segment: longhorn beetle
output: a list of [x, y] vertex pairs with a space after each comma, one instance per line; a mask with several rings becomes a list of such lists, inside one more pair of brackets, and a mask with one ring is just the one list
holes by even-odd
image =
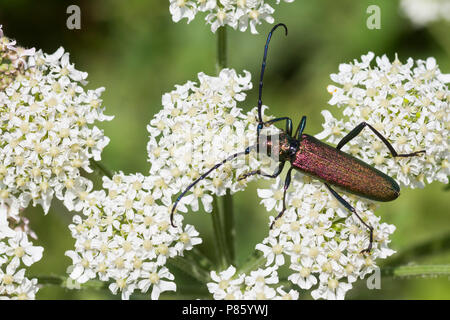
[[204, 173], [191, 184], [178, 196], [171, 210], [171, 223], [173, 227], [173, 217], [177, 204], [191, 188], [217, 168], [241, 155], [248, 155], [253, 149], [260, 153], [260, 132], [264, 126], [269, 126], [280, 121], [286, 121], [286, 128], [276, 135], [264, 136], [265, 149], [268, 156], [276, 156], [279, 161], [279, 166], [273, 174], [267, 174], [259, 170], [252, 171], [239, 176], [238, 181], [253, 175], [261, 175], [265, 177], [275, 178], [280, 175], [286, 162], [290, 162], [291, 166], [287, 172], [283, 190], [283, 208], [269, 227], [272, 228], [275, 221], [281, 217], [286, 209], [286, 193], [291, 181], [291, 174], [294, 169], [322, 181], [330, 192], [350, 213], [355, 215], [369, 231], [369, 246], [360, 253], [368, 253], [372, 250], [373, 236], [373, 227], [364, 221], [351, 205], [330, 186], [335, 186], [347, 192], [372, 200], [385, 202], [394, 200], [399, 196], [400, 190], [399, 186], [394, 179], [366, 163], [340, 150], [343, 146], [355, 137], [367, 126], [386, 146], [393, 157], [406, 157], [417, 156], [426, 150], [405, 154], [398, 154], [388, 140], [379, 133], [376, 129], [366, 122], [362, 122], [347, 134], [338, 144], [335, 148], [320, 141], [312, 136], [303, 133], [306, 123], [306, 116], [303, 116], [293, 136], [292, 133], [292, 120], [288, 117], [281, 117], [264, 122], [262, 118], [262, 96], [263, 80], [269, 43], [273, 33], [280, 26], [284, 27], [286, 36], [288, 32], [287, 26], [281, 23], [274, 26], [268, 35], [265, 46], [260, 76], [258, 106], [257, 142], [255, 146], [247, 147], [244, 151], [233, 154]]

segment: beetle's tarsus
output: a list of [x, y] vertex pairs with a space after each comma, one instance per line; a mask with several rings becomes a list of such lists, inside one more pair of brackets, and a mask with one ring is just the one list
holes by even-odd
[[170, 222], [173, 228], [174, 227], [175, 228], [176, 227], [173, 221], [173, 214], [174, 216], [173, 212], [170, 217]]
[[284, 212], [284, 210], [280, 212], [276, 218], [275, 216], [275, 218], [272, 222], [269, 229], [272, 230], [275, 223], [283, 214]]
[[426, 150], [421, 150], [419, 151], [414, 152], [407, 154], [398, 154], [395, 156], [393, 157], [408, 157], [419, 156], [423, 154], [426, 154]]
[[247, 174], [243, 174], [239, 176], [237, 180], [238, 181], [240, 181], [246, 179], [248, 175]]
[[369, 236], [369, 246], [365, 249], [360, 252], [362, 254], [370, 254], [370, 253], [372, 249], [373, 241], [373, 227], [369, 225], [365, 225], [369, 228], [370, 235]]

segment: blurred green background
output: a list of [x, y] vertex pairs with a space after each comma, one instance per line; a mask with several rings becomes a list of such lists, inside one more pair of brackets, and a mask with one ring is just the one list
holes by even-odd
[[[6, 35], [17, 40], [21, 46], [41, 48], [48, 53], [53, 53], [60, 45], [69, 51], [77, 69], [88, 72], [89, 88], [106, 87], [103, 97], [108, 115], [115, 115], [114, 121], [100, 125], [112, 140], [103, 153], [103, 161], [110, 169], [127, 173], [148, 172], [149, 165], [146, 160], [147, 125], [152, 117], [161, 107], [161, 94], [172, 90], [174, 85], [197, 79], [197, 72], [215, 74], [216, 38], [204, 21], [201, 13], [188, 26], [184, 20], [176, 24], [172, 22], [167, 0], [87, 0], [83, 1], [47, 0], [0, 0], [0, 22]], [[297, 0], [291, 4], [282, 3], [275, 7], [274, 19], [278, 22], [284, 22], [289, 28], [289, 38], [278, 36], [272, 41], [265, 81], [264, 103], [270, 106], [270, 114], [290, 116], [297, 123], [303, 114], [308, 116], [307, 132], [313, 135], [321, 131], [322, 118], [320, 111], [327, 107], [329, 96], [326, 87], [330, 83], [329, 74], [337, 72], [339, 63], [351, 61], [370, 51], [380, 55], [385, 53], [393, 60], [395, 52], [403, 62], [409, 57], [416, 59], [435, 56], [443, 73], [450, 73], [450, 23], [441, 22], [422, 28], [416, 28], [400, 13], [398, 1], [334, 0]], [[434, 183], [421, 190], [403, 190], [401, 198], [391, 203], [383, 203], [377, 213], [387, 222], [398, 227], [392, 238], [392, 247], [400, 252], [406, 248], [450, 232], [450, 193], [443, 191], [443, 184]], [[71, 260], [63, 254], [74, 245], [67, 226], [72, 216], [55, 200], [49, 214], [44, 216], [40, 207], [27, 209], [26, 213], [39, 237], [37, 243], [45, 247], [44, 258], [31, 268], [30, 275], [52, 274], [63, 275]], [[403, 279], [382, 277], [381, 290], [367, 290], [364, 281], [359, 281], [346, 297], [353, 299], [450, 299], [450, 281], [447, 277]], [[265, 181], [252, 182], [247, 189], [233, 197], [236, 215], [238, 264], [245, 260], [265, 234], [268, 213], [258, 203], [256, 189], [269, 183]], [[258, 27], [259, 35], [228, 30], [228, 64], [238, 71], [249, 70], [256, 86], [266, 36], [272, 25], [264, 23]], [[117, 299], [105, 290], [67, 290], [54, 286], [47, 286], [38, 291], [37, 299]], [[195, 224], [205, 241], [199, 248], [214, 259], [214, 246], [210, 216], [201, 212], [187, 215], [187, 222]], [[410, 258], [405, 262], [450, 264], [450, 254], [448, 245], [436, 254]], [[81, 30], [67, 30], [66, 25], [66, 7], [75, 3], [81, 7]], [[366, 27], [367, 7], [376, 3], [381, 9], [381, 30], [370, 30]], [[248, 110], [256, 105], [258, 89], [252, 89], [242, 107]], [[175, 272], [177, 283], [196, 284], [186, 276]]]

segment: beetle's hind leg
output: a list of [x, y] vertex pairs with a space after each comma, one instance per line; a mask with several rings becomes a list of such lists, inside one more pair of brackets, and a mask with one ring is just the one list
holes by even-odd
[[369, 242], [369, 246], [365, 249], [360, 252], [363, 253], [370, 253], [371, 249], [372, 249], [373, 239], [373, 227], [368, 224], [365, 222], [363, 220], [358, 214], [354, 208], [342, 197], [333, 189], [331, 187], [329, 184], [325, 183], [325, 185], [336, 199], [348, 210], [357, 217], [360, 221], [369, 231], [369, 237], [370, 241]]
[[367, 126], [371, 131], [377, 135], [390, 151], [393, 157], [408, 157], [417, 156], [421, 154], [426, 153], [426, 150], [423, 150], [410, 153], [406, 154], [398, 154], [389, 141], [379, 132], [373, 127], [369, 124], [365, 122], [362, 122], [351, 131], [344, 137], [342, 139], [338, 144], [336, 148], [336, 149], [340, 150], [344, 145], [354, 138]]

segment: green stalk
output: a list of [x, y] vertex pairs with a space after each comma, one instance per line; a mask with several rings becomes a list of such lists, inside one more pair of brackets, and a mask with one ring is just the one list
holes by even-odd
[[103, 163], [99, 161], [95, 161], [91, 159], [90, 162], [93, 167], [95, 167], [95, 170], [99, 171], [102, 174], [108, 177], [108, 178], [112, 179], [113, 175], [112, 171], [110, 171], [107, 167], [103, 165]]
[[233, 201], [231, 193], [228, 190], [226, 194], [223, 198], [223, 209], [224, 233], [226, 246], [227, 246], [231, 264], [235, 266], [235, 225], [233, 207]]
[[217, 57], [216, 70], [218, 74], [222, 69], [223, 69], [227, 67], [227, 31], [225, 26], [223, 27], [218, 28], [217, 33]]
[[237, 274], [246, 274], [251, 271], [259, 268], [264, 266], [266, 262], [266, 259], [261, 252], [257, 251], [255, 251], [248, 261], [240, 268], [238, 269]]
[[195, 279], [204, 284], [211, 281], [210, 280], [209, 272], [201, 268], [194, 263], [193, 263], [182, 257], [178, 256], [168, 260], [168, 264], [175, 267], [179, 270], [190, 276]]
[[383, 268], [382, 271], [383, 275], [398, 277], [423, 277], [450, 276], [450, 265], [407, 265], [403, 266], [388, 268]]
[[226, 268], [230, 263], [229, 253], [228, 252], [225, 239], [223, 226], [221, 221], [218, 197], [214, 195], [213, 200], [213, 210], [211, 214], [213, 227], [213, 231], [216, 244], [217, 254], [217, 260], [218, 266], [222, 269]]
[[[234, 248], [234, 218], [232, 198], [229, 192], [224, 197], [219, 198], [214, 195], [212, 217], [213, 229], [217, 250], [218, 265], [222, 268], [225, 268], [231, 264], [234, 264], [235, 251]], [[216, 66], [217, 74], [219, 74], [221, 70], [227, 67], [227, 32], [226, 27], [220, 27], [217, 31], [217, 57]]]

